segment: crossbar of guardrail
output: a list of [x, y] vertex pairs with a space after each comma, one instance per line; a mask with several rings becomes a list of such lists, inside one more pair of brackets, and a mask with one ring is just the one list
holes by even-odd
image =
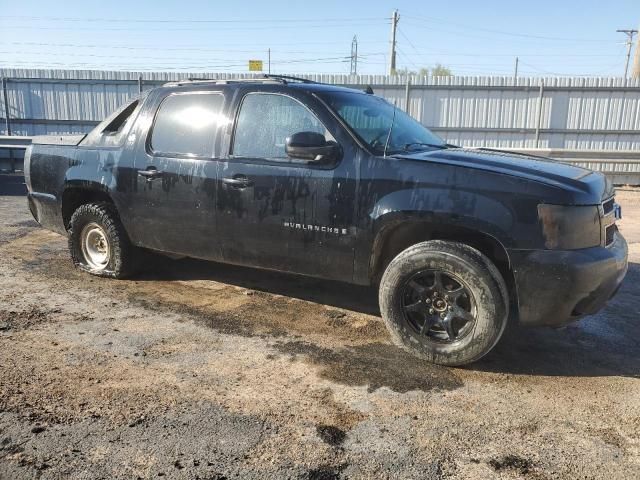
[[[18, 163], [22, 163], [22, 158], [13, 154], [17, 150], [24, 150], [32, 143], [32, 137], [30, 136], [0, 135], [0, 150], [8, 150], [9, 154], [9, 166], [8, 171], [15, 172]], [[4, 160], [1, 157], [0, 160]]]
[[[503, 150], [553, 158], [601, 172], [609, 176], [614, 183], [619, 184], [640, 185], [640, 151], [632, 150], [575, 150], [571, 149], [525, 148], [499, 149], [495, 150]], [[0, 149], [17, 150], [25, 150], [31, 143], [33, 137], [29, 136], [0, 135]], [[15, 161], [12, 169], [15, 170]]]
[[27, 148], [31, 143], [33, 137], [27, 136], [16, 136], [0, 135], [0, 148], [5, 149], [19, 149], [23, 150]]

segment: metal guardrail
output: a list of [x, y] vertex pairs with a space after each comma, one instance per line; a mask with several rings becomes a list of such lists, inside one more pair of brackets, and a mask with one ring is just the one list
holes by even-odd
[[17, 170], [22, 170], [23, 157], [22, 153], [31, 143], [33, 137], [26, 136], [0, 135], [0, 152], [5, 150], [9, 153], [7, 157], [0, 155], [0, 171], [7, 170], [13, 172]]
[[0, 148], [7, 149], [13, 149], [24, 150], [31, 144], [32, 138], [31, 136], [18, 136], [0, 135]]
[[631, 185], [636, 186], [640, 185], [640, 151], [632, 150], [582, 150], [560, 149], [514, 149], [514, 151], [553, 158], [569, 163], [603, 173], [608, 176], [615, 185]]
[[[612, 149], [640, 148], [640, 121], [635, 113], [640, 110], [640, 80], [616, 78], [463, 77], [315, 75], [306, 75], [310, 80], [356, 88], [373, 87], [376, 92], [386, 98], [452, 143], [468, 145], [494, 145], [500, 148], [547, 148], [551, 145], [568, 148], [595, 145], [607, 146]], [[0, 119], [7, 134], [16, 133], [24, 135], [88, 131], [127, 97], [168, 82], [181, 81], [192, 76], [229, 81], [261, 75], [217, 73], [80, 71], [16, 69], [0, 69], [0, 76], [4, 77], [0, 113]]]
[[[608, 150], [582, 150], [560, 149], [509, 149], [514, 152], [549, 157], [604, 173], [616, 184], [640, 185], [640, 151], [620, 150], [616, 151]], [[14, 136], [0, 135], [0, 152], [4, 149], [10, 152], [26, 149], [31, 144], [32, 136]], [[14, 156], [10, 171], [21, 170], [22, 158]], [[2, 170], [1, 165], [3, 158], [0, 158], [0, 170]]]

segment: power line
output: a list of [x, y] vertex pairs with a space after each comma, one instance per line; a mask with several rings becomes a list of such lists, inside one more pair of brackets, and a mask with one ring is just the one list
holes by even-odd
[[[205, 62], [218, 61], [237, 61], [237, 58], [230, 59], [228, 58], [192, 58], [178, 57], [156, 56], [128, 56], [127, 59], [158, 60], [177, 60], [192, 61], [196, 62], [201, 61]], [[55, 54], [55, 52], [31, 52], [15, 51], [0, 51], [0, 54], [34, 55], [39, 56], [43, 55], [48, 56]], [[320, 58], [316, 57], [291, 60], [283, 60], [280, 62], [290, 62], [288, 61], [302, 62], [307, 61], [312, 62], [320, 60], [341, 59], [346, 59], [351, 57], [342, 56], [338, 57], [328, 57]], [[83, 53], [74, 56], [79, 57], [106, 58], [122, 58], [122, 55], [106, 55]], [[368, 56], [368, 54], [364, 54], [361, 56]]]
[[440, 18], [409, 15], [408, 19], [432, 23], [448, 23], [448, 24], [475, 31], [481, 31], [503, 35], [510, 36], [543, 40], [578, 42], [607, 42], [611, 40], [603, 40], [588, 38], [574, 38], [562, 37], [546, 36], [531, 34], [516, 32], [511, 32], [493, 29], [484, 28], [477, 25], [470, 25], [453, 21]]
[[[222, 52], [253, 53], [264, 49], [264, 45], [257, 45], [251, 49], [215, 48], [191, 47], [187, 46], [181, 47], [167, 47], [155, 45], [146, 46], [124, 45], [61, 43], [37, 42], [0, 42], [0, 44], [25, 46], [48, 47], [66, 47], [78, 49], [114, 49], [137, 50], [151, 50], [156, 51], [160, 48], [164, 51]], [[414, 49], [414, 56], [452, 56], [485, 57], [513, 57], [518, 55], [522, 57], [611, 57], [618, 57], [618, 54], [607, 54], [543, 53], [527, 54], [523, 55], [519, 53], [465, 52], [439, 51], [431, 51], [417, 50], [405, 35], [399, 27], [398, 31]], [[343, 45], [343, 40], [333, 42], [296, 42], [296, 45], [326, 45], [330, 44]], [[305, 50], [278, 50], [279, 53], [295, 54], [318, 53], [317, 51]], [[384, 52], [372, 52], [358, 55], [388, 55]], [[387, 41], [367, 41], [366, 44], [379, 43], [387, 43]], [[290, 43], [274, 44], [269, 45], [290, 45]], [[238, 46], [235, 42], [233, 45]]]
[[[3, 25], [3, 29], [37, 30], [74, 32], [77, 31], [125, 31], [131, 33], [160, 32], [174, 31], [205, 32], [211, 32], [210, 27], [197, 28], [191, 27], [166, 27], [152, 28], [141, 30], [133, 30], [129, 27], [80, 27], [48, 26], [44, 27], [31, 24], [27, 25], [15, 25]], [[309, 24], [301, 26], [297, 25], [244, 26], [215, 27], [217, 31], [252, 31], [280, 29], [294, 29], [325, 28], [329, 27], [336, 28], [351, 28], [354, 26], [364, 26], [373, 25], [373, 23], [367, 22], [352, 22], [348, 23], [339, 23], [333, 24], [329, 23]]]
[[579, 74], [561, 73], [547, 70], [525, 62], [520, 61], [521, 64], [529, 67], [535, 71], [539, 73], [543, 73], [548, 75], [563, 76], [592, 76], [595, 74], [603, 73], [603, 72], [611, 70], [614, 66], [611, 66], [605, 69], [589, 74]]
[[[460, 37], [495, 41], [496, 39], [503, 40], [505, 39], [499, 36], [481, 35], [475, 34], [472, 29], [468, 30], [461, 29], [453, 30], [434, 25], [429, 27], [429, 31], [437, 33], [443, 32]], [[523, 45], [531, 45], [531, 39], [521, 38], [511, 38], [510, 43], [512, 44], [517, 43]], [[424, 25], [420, 23], [412, 23], [412, 19], [406, 19], [405, 25], [407, 25], [424, 29]], [[593, 40], [600, 44], [610, 44], [615, 43], [615, 40]], [[567, 40], [563, 42], [566, 44], [573, 43], [584, 43], [579, 40]], [[551, 42], [559, 42], [549, 38], [547, 45], [551, 45]]]
[[[400, 34], [407, 42], [416, 53], [418, 53], [418, 52], [415, 46], [411, 41], [404, 33], [399, 27], [398, 31]], [[416, 63], [409, 57], [406, 54], [402, 53], [403, 57], [406, 59], [418, 70], [423, 67], [418, 67]]]
[[400, 54], [405, 60], [406, 61], [411, 64], [414, 68], [419, 70], [421, 68], [406, 55], [398, 45], [397, 49]]
[[[134, 68], [140, 68], [139, 63], [125, 63], [119, 62], [107, 65], [101, 62], [98, 64], [87, 62], [64, 63], [60, 62], [44, 61], [37, 62], [23, 61], [22, 60], [10, 62], [3, 61], [3, 63], [20, 64], [61, 65], [78, 65], [82, 66], [93, 65], [97, 67], [112, 66], [122, 66]], [[307, 63], [324, 63], [329, 64], [346, 63], [350, 61], [350, 57], [334, 57], [303, 59], [296, 59], [276, 61], [272, 61], [272, 65], [285, 65]], [[151, 68], [160, 69], [176, 69], [199, 68], [216, 68], [239, 67], [246, 67], [246, 62], [231, 62], [233, 63], [219, 64], [210, 63], [185, 65], [178, 66], [155, 65]]]
[[411, 41], [404, 33], [402, 29], [398, 28], [398, 31], [400, 34], [407, 42], [412, 48], [414, 51], [418, 52], [418, 51], [415, 46]]
[[[157, 51], [160, 47], [164, 52], [165, 50], [178, 51], [226, 52], [252, 53], [255, 51], [264, 49], [264, 45], [255, 46], [255, 48], [248, 50], [243, 50], [223, 48], [218, 48], [214, 49], [198, 47], [167, 47], [155, 45], [151, 46], [140, 46], [124, 45], [94, 44], [59, 43], [37, 42], [4, 42], [0, 41], [0, 44], [28, 46], [35, 46], [39, 47], [44, 46], [59, 47], [82, 48], [96, 48], [103, 49], [107, 48], [133, 50], [152, 50]], [[296, 45], [319, 45], [338, 44], [342, 45], [344, 41], [336, 41], [334, 42], [296, 42]], [[282, 53], [318, 53], [314, 51], [298, 51], [278, 50]], [[276, 44], [269, 42], [271, 46], [285, 45], [290, 46], [291, 42], [283, 43], [276, 43]], [[388, 43], [385, 41], [370, 41], [366, 43]], [[233, 46], [252, 46], [249, 44], [240, 45], [234, 42]], [[374, 54], [385, 55], [382, 51]], [[220, 46], [223, 44], [216, 44]]]
[[[143, 28], [138, 32], [184, 30], [197, 32], [223, 30], [250, 30], [341, 27], [358, 25], [381, 24], [390, 24], [392, 28], [391, 52], [389, 66], [395, 70], [396, 64], [396, 51], [404, 61], [417, 68], [421, 57], [453, 56], [462, 57], [518, 57], [522, 59], [537, 57], [558, 57], [575, 59], [562, 64], [586, 67], [579, 59], [614, 58], [609, 54], [584, 54], [538, 53], [527, 55], [508, 53], [432, 52], [418, 49], [409, 36], [398, 25], [400, 17], [396, 9], [392, 18], [374, 17], [353, 18], [261, 19], [256, 20], [224, 19], [130, 19], [29, 16], [4, 16], [3, 18], [29, 19], [34, 21], [81, 22], [90, 22], [98, 24], [90, 27], [75, 25], [49, 27], [30, 24], [25, 27], [10, 25], [1, 28], [26, 28], [46, 30], [67, 30], [71, 33], [77, 30], [99, 30], [132, 31], [133, 26], [126, 28], [127, 24], [156, 25], [162, 28]], [[147, 50], [208, 52], [264, 54], [264, 45], [253, 47], [249, 44], [231, 43], [232, 48], [209, 48], [188, 45], [166, 47], [155, 45], [151, 46], [63, 43], [19, 42], [0, 42], [2, 44], [38, 47], [38, 52], [18, 51], [0, 52], [4, 55], [23, 55], [15, 64], [34, 64], [38, 62], [23, 62], [24, 56], [41, 55], [60, 56], [60, 50], [49, 52], [39, 47], [65, 47], [76, 49], [99, 49], [107, 52], [87, 53], [73, 52], [73, 56], [80, 62], [80, 58], [122, 58], [122, 55], [109, 55], [109, 50], [143, 51]], [[442, 22], [464, 32], [452, 31], [456, 35], [484, 38], [469, 32], [482, 31], [492, 34], [531, 39], [559, 42], [605, 42], [605, 40], [546, 36], [490, 29], [427, 16], [403, 15], [403, 23], [412, 26], [429, 24], [429, 30], [448, 31], [438, 27]], [[216, 68], [241, 68], [247, 65], [236, 58], [193, 58], [127, 54], [126, 59], [155, 60], [162, 61], [163, 66], [150, 66], [155, 69]], [[386, 56], [384, 52], [357, 53], [350, 56], [331, 56], [331, 52], [324, 51], [325, 55], [317, 51], [283, 50], [277, 53], [302, 55], [309, 54], [309, 58], [294, 58], [273, 63], [278, 65], [314, 63], [331, 64], [347, 69], [346, 63], [351, 62], [349, 69], [353, 71], [353, 62], [360, 61], [367, 65], [382, 65], [367, 56]], [[295, 42], [295, 46], [302, 45], [344, 45], [344, 41]], [[446, 62], [448, 66], [469, 67], [488, 67], [492, 64], [452, 63]], [[410, 52], [397, 46], [396, 32], [410, 47]], [[94, 65], [88, 59], [86, 63], [56, 63], [56, 65]], [[495, 63], [496, 68], [490, 71], [497, 72], [506, 65]], [[378, 44], [384, 41], [373, 40], [365, 44]], [[174, 61], [176, 65], [166, 66], [167, 61]], [[291, 46], [291, 41], [279, 45]], [[139, 64], [131, 64], [136, 68], [140, 68]], [[187, 63], [191, 66], [176, 66]], [[270, 47], [278, 45], [269, 42]], [[5, 58], [2, 63], [10, 63]], [[549, 74], [554, 72], [540, 71]], [[102, 22], [108, 25], [98, 25]]]
[[114, 18], [92, 17], [87, 18], [77, 17], [36, 16], [35, 16], [5, 15], [2, 18], [14, 18], [34, 20], [53, 21], [89, 22], [128, 23], [206, 23], [221, 24], [237, 23], [241, 24], [254, 23], [298, 23], [311, 22], [315, 23], [320, 22], [344, 22], [348, 23], [356, 21], [388, 21], [389, 19], [385, 17], [356, 17], [348, 18], [342, 17], [330, 18], [286, 19], [214, 19], [186, 19], [182, 20], [178, 19], [136, 19]]

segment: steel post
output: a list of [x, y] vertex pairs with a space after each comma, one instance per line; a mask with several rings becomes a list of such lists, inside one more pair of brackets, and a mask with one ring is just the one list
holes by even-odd
[[[6, 135], [11, 137], [11, 124], [9, 114], [10, 111], [8, 98], [7, 85], [8, 79], [4, 77], [2, 79], [2, 87], [4, 108], [5, 124]], [[13, 153], [13, 149], [9, 149], [9, 156], [12, 173], [15, 171], [15, 159]]]
[[540, 83], [538, 104], [537, 115], [537, 121], [535, 133], [535, 148], [539, 147], [540, 134], [542, 118], [543, 101], [544, 93], [544, 80], [541, 80]]
[[405, 112], [410, 115], [410, 102], [409, 104], [410, 98], [410, 78], [408, 75], [407, 78], [405, 89]]

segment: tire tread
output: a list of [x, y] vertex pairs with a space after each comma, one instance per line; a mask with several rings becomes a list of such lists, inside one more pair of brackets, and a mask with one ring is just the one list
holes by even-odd
[[[457, 366], [475, 362], [491, 350], [500, 339], [507, 323], [509, 299], [508, 290], [500, 272], [490, 259], [476, 249], [463, 243], [439, 240], [431, 240], [412, 245], [396, 256], [388, 265], [380, 281], [379, 301], [383, 319], [391, 335], [393, 342], [410, 353], [434, 363], [452, 366]], [[431, 257], [436, 260], [438, 256], [444, 261], [451, 259], [466, 266], [473, 275], [477, 276], [479, 281], [486, 283], [488, 291], [495, 297], [492, 301], [495, 306], [495, 325], [486, 324], [488, 334], [464, 351], [455, 351], [455, 348], [431, 348], [426, 344], [416, 346], [416, 341], [410, 338], [402, 325], [402, 312], [400, 306], [395, 304], [396, 291], [403, 269], [411, 269], [410, 263], [417, 263], [426, 258]]]
[[[74, 212], [71, 218], [68, 239], [69, 250], [74, 264], [77, 268], [97, 276], [120, 279], [130, 276], [137, 270], [136, 253], [137, 248], [132, 245], [121, 222], [115, 205], [108, 202], [95, 202], [81, 205]], [[93, 270], [84, 261], [79, 242], [79, 231], [86, 221], [94, 221], [103, 226], [109, 238], [112, 254], [112, 258], [106, 270]]]

